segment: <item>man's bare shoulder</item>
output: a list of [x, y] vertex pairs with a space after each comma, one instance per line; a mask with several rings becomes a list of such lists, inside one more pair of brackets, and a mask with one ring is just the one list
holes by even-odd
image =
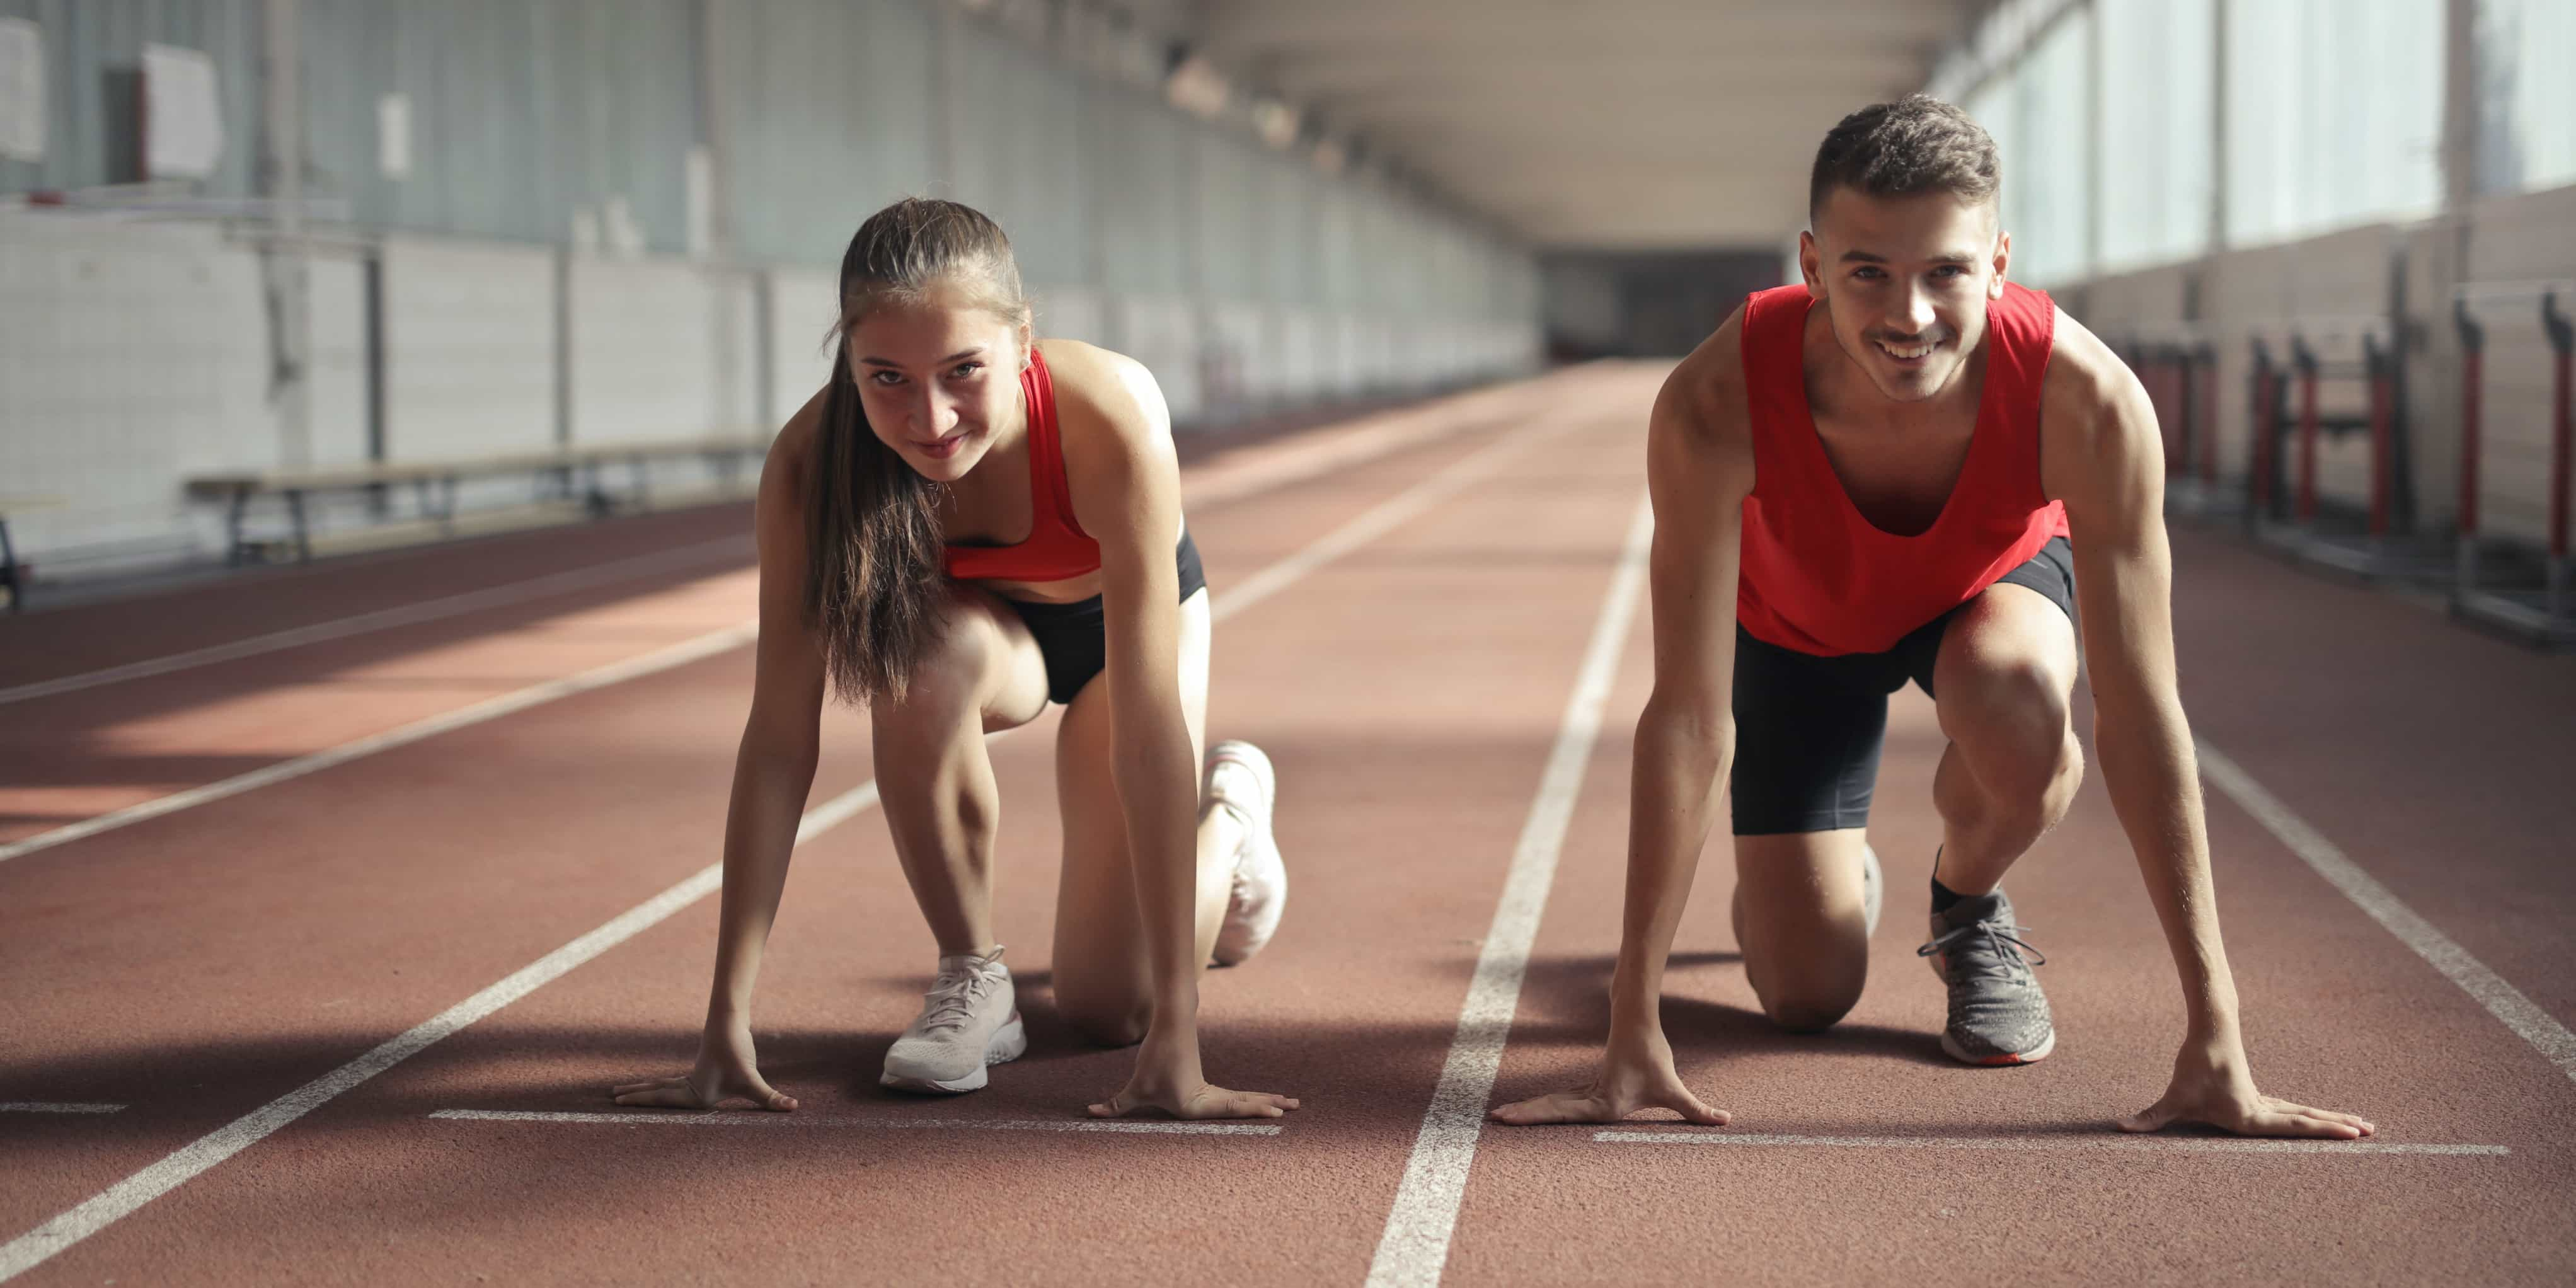
[[1677, 439], [1693, 449], [1733, 454], [1750, 446], [1746, 380], [1742, 354], [1744, 310], [1740, 307], [1671, 371], [1658, 395], [1654, 415], [1655, 433]]
[[2043, 384], [2043, 410], [2074, 409], [2086, 406], [2099, 407], [2105, 400], [2116, 397], [2132, 379], [2125, 361], [2093, 332], [2061, 309], [2057, 313]]
[[2094, 333], [2060, 309], [2056, 317], [2053, 342], [2042, 384], [2041, 411], [2043, 434], [2051, 444], [2079, 447], [2087, 456], [2129, 445], [2127, 440], [2142, 431], [2151, 438], [2156, 430], [2152, 405], [2128, 364]]
[[2052, 347], [2042, 384], [2040, 436], [2043, 487], [2048, 496], [2067, 501], [2071, 518], [2082, 510], [2100, 513], [2148, 504], [2146, 481], [2161, 476], [2162, 444], [2154, 405], [2125, 361], [2093, 333], [2061, 310], [2057, 315]]

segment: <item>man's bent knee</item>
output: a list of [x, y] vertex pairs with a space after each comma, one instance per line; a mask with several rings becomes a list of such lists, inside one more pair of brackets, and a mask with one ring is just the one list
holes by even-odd
[[1792, 1033], [1816, 1033], [1829, 1029], [1849, 1013], [1856, 1000], [1822, 999], [1794, 999], [1777, 1002], [1765, 1001], [1765, 1013], [1777, 1027]]
[[1808, 1033], [1826, 1030], [1841, 1020], [1857, 1004], [1861, 991], [1861, 973], [1855, 971], [1849, 983], [1804, 983], [1756, 990], [1766, 1016], [1778, 1027], [1791, 1032]]
[[1795, 1032], [1813, 1032], [1829, 1028], [1851, 1011], [1861, 995], [1867, 976], [1867, 941], [1855, 935], [1849, 944], [1839, 944], [1827, 959], [1806, 961], [1786, 971], [1771, 963], [1748, 962], [1748, 975], [1766, 1016], [1779, 1027]]

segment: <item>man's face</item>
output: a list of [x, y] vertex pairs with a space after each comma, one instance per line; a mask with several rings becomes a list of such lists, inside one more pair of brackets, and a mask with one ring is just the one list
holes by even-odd
[[1984, 335], [1988, 302], [2001, 296], [2009, 252], [2009, 237], [2000, 233], [1994, 202], [1968, 202], [1946, 192], [1877, 198], [1848, 187], [1831, 190], [1799, 246], [1802, 268], [1810, 292], [1828, 303], [1832, 327], [1840, 346], [1888, 399], [1900, 402], [1926, 401], [1952, 386]]

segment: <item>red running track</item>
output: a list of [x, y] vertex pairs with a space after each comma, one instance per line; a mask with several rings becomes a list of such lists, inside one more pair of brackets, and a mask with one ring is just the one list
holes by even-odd
[[[1585, 1077], [1603, 1031], [1619, 891], [1629, 729], [1649, 681], [1642, 600], [1625, 600], [1651, 368], [1597, 366], [1200, 457], [1185, 475], [1220, 614], [1212, 729], [1272, 750], [1296, 897], [1275, 946], [1203, 989], [1211, 1076], [1305, 1098], [1272, 1134], [1091, 1131], [1081, 1107], [1121, 1081], [1128, 1055], [1082, 1047], [1046, 994], [1056, 843], [1046, 726], [993, 744], [1005, 804], [998, 913], [1031, 1025], [1032, 1052], [963, 1099], [899, 1099], [873, 1082], [884, 1048], [916, 1009], [933, 957], [876, 816], [862, 807], [800, 849], [755, 1016], [764, 1068], [801, 1112], [680, 1117], [611, 1109], [607, 1085], [680, 1068], [693, 1049], [714, 936], [707, 880], [750, 679], [747, 514], [736, 506], [340, 562], [0, 622], [0, 1104], [124, 1105], [114, 1114], [0, 1110], [0, 1275], [49, 1282], [771, 1282], [1322, 1283], [2126, 1281], [2563, 1283], [2576, 1274], [2576, 1049], [2552, 1047], [2576, 1016], [2575, 670], [2197, 532], [2176, 533], [2184, 695], [2210, 756], [2219, 886], [2258, 1076], [2270, 1091], [2370, 1115], [2377, 1148], [2232, 1149], [2210, 1136], [2119, 1137], [2108, 1120], [2155, 1097], [2181, 1023], [2169, 966], [2116, 822], [2097, 784], [2011, 878], [2061, 1020], [2060, 1053], [2027, 1070], [1966, 1070], [1937, 1054], [1938, 985], [1913, 957], [1934, 836], [1927, 781], [1941, 741], [1919, 694], [1897, 702], [1873, 832], [1891, 881], [1870, 991], [1834, 1034], [1787, 1037], [1759, 1022], [1724, 924], [1730, 865], [1713, 851], [1684, 925], [1665, 1015], [1685, 1075], [1735, 1126], [1441, 1130], [1444, 1067], [1479, 1108]], [[1524, 968], [1506, 1043], [1459, 1029], [1479, 960]], [[836, 713], [812, 804], [865, 804], [864, 725]], [[181, 668], [65, 688], [112, 668], [265, 640]], [[193, 790], [200, 803], [66, 839], [64, 833]], [[1520, 924], [1495, 914], [1516, 867], [1543, 898]], [[1590, 740], [1576, 696], [1586, 678], [1606, 692]], [[2357, 901], [2320, 870], [2362, 873]]]

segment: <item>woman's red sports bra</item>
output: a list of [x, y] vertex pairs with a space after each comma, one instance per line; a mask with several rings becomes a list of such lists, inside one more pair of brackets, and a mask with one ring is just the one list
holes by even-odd
[[944, 557], [948, 576], [961, 580], [1002, 580], [1038, 582], [1066, 580], [1099, 570], [1102, 562], [1098, 542], [1082, 531], [1075, 520], [1063, 458], [1051, 375], [1043, 357], [1032, 347], [1028, 366], [1021, 373], [1028, 425], [1033, 524], [1029, 538], [1012, 546], [947, 545]]

